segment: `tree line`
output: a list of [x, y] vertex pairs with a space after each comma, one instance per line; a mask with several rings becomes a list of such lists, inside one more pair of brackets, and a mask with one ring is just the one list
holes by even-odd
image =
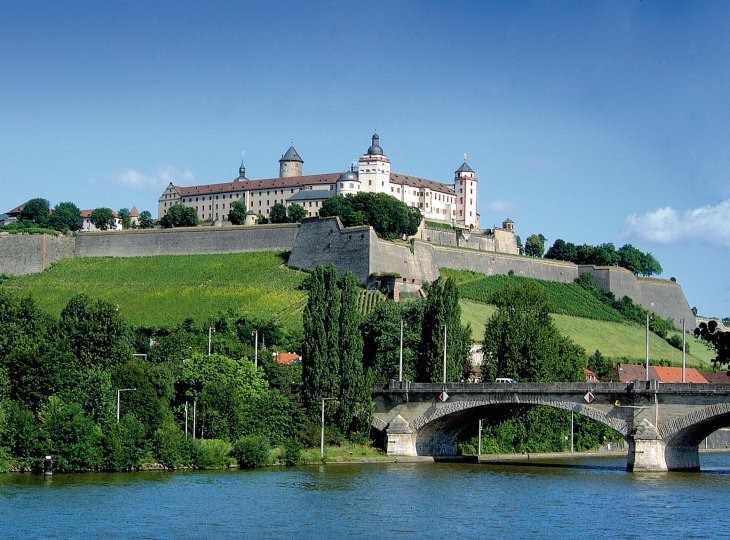
[[597, 245], [584, 244], [577, 245], [558, 238], [545, 253], [545, 244], [547, 240], [542, 234], [533, 234], [528, 237], [522, 250], [524, 255], [535, 257], [542, 257], [570, 262], [580, 265], [611, 266], [619, 266], [627, 269], [637, 275], [647, 276], [661, 274], [663, 270], [658, 260], [650, 253], [645, 253], [630, 244], [625, 244], [617, 250], [613, 243], [605, 243]]
[[[72, 232], [79, 231], [82, 227], [83, 222], [80, 209], [73, 202], [61, 202], [50, 208], [49, 200], [41, 198], [33, 198], [26, 203], [19, 214], [18, 222], [4, 227], [7, 229], [16, 230], [35, 228], [48, 229], [60, 232]], [[91, 223], [99, 230], [106, 230], [114, 228], [116, 218], [110, 208], [95, 208], [89, 218]], [[117, 212], [121, 220], [124, 230], [135, 227], [144, 228], [151, 228], [155, 224], [149, 211], [141, 211], [138, 224], [132, 224], [131, 211], [127, 208], [122, 208]]]

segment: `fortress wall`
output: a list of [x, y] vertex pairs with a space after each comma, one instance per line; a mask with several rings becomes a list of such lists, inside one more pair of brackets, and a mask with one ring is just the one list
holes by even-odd
[[418, 242], [414, 245], [422, 246], [422, 250], [412, 252], [409, 247], [395, 244], [375, 238], [371, 256], [371, 272], [378, 274], [396, 272], [403, 278], [413, 278], [423, 281], [433, 281], [439, 277], [438, 269], [433, 260], [432, 245]]
[[39, 272], [61, 259], [74, 257], [74, 236], [57, 236], [41, 234], [6, 234], [0, 236], [0, 274], [21, 275]]
[[505, 253], [517, 255], [518, 250], [514, 233], [501, 229], [495, 229], [491, 235], [484, 235], [472, 233], [468, 235], [468, 239], [461, 237], [457, 238], [457, 233], [452, 230], [425, 228], [421, 228], [416, 236], [418, 239], [426, 241], [436, 245], [441, 245], [467, 248], [482, 251], [497, 251], [501, 253]]
[[[676, 282], [669, 280], [664, 280], [648, 278], [640, 278], [637, 280], [641, 289], [643, 299], [642, 306], [647, 309], [656, 312], [660, 317], [673, 319], [676, 327], [681, 329], [681, 322], [684, 318], [686, 327], [691, 330], [696, 327], [696, 321], [681, 286]], [[654, 302], [654, 307], [649, 303]]]
[[188, 228], [79, 233], [76, 239], [75, 256], [80, 257], [105, 256], [120, 257], [166, 255], [233, 253], [272, 250], [277, 251], [287, 251], [292, 249], [298, 228], [296, 225], [275, 225], [267, 226], [257, 225], [248, 227], [202, 227]]
[[[538, 279], [566, 283], [572, 283], [578, 276], [578, 266], [560, 261], [514, 256], [496, 253], [484, 253], [450, 248], [442, 246], [432, 246], [435, 264], [439, 268], [445, 267], [462, 270], [471, 270], [489, 275], [507, 275], [511, 270], [516, 275]], [[420, 249], [416, 248], [416, 254], [420, 253]], [[417, 247], [420, 242], [416, 242]]]
[[320, 265], [335, 264], [340, 272], [352, 271], [361, 283], [365, 283], [371, 272], [370, 263], [371, 246], [377, 241], [374, 231], [368, 226], [344, 228], [337, 217], [305, 221], [300, 228], [293, 245], [289, 261], [289, 266], [306, 270], [311, 270]]
[[636, 304], [643, 305], [643, 299], [641, 289], [635, 275], [628, 270], [620, 267], [596, 266], [585, 265], [580, 267], [580, 273], [588, 272], [593, 275], [594, 281], [599, 288], [603, 290], [612, 292], [618, 300], [626, 296], [630, 297]]

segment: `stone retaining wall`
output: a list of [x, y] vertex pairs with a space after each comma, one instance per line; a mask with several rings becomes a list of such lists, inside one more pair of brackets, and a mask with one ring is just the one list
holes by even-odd
[[74, 257], [75, 240], [74, 236], [56, 236], [44, 234], [1, 234], [0, 239], [0, 274], [19, 275], [40, 272], [59, 260]]

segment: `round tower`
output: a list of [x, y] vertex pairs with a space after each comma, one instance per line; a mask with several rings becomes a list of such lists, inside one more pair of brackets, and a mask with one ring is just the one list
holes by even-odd
[[358, 177], [356, 165], [352, 164], [350, 171], [343, 172], [340, 176], [337, 182], [337, 195], [354, 195], [360, 191], [360, 181]]
[[282, 178], [302, 176], [303, 166], [303, 161], [292, 145], [279, 161], [280, 165], [280, 170], [279, 177]]
[[478, 180], [474, 171], [466, 162], [466, 155], [465, 160], [461, 166], [455, 172], [455, 177], [454, 181], [455, 187], [457, 205], [456, 210], [456, 223], [468, 229], [479, 229], [479, 216], [477, 212], [478, 184]]
[[375, 133], [372, 137], [372, 143], [365, 154], [359, 158], [358, 165], [358, 177], [360, 180], [360, 190], [366, 192], [385, 192], [390, 193], [390, 183], [391, 163], [389, 158], [385, 155], [383, 150], [379, 143], [379, 136]]

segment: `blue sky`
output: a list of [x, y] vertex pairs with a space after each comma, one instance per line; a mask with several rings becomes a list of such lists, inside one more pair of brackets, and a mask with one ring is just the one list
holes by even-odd
[[465, 153], [480, 182], [479, 210], [484, 228], [511, 217], [523, 239], [533, 233], [577, 243], [629, 243], [658, 257], [666, 278], [673, 276], [683, 285], [690, 304], [706, 315], [730, 316], [730, 148], [727, 128], [730, 123], [730, 3], [661, 1], [555, 2], [378, 2], [41, 2], [0, 0], [0, 212], [35, 197], [74, 202], [82, 208], [135, 206], [156, 214], [158, 196], [170, 180], [181, 185], [229, 181], [235, 177], [244, 150], [248, 178], [276, 177], [279, 159], [292, 142], [303, 158], [305, 174], [342, 171], [366, 150], [376, 129], [395, 172], [450, 182]]

